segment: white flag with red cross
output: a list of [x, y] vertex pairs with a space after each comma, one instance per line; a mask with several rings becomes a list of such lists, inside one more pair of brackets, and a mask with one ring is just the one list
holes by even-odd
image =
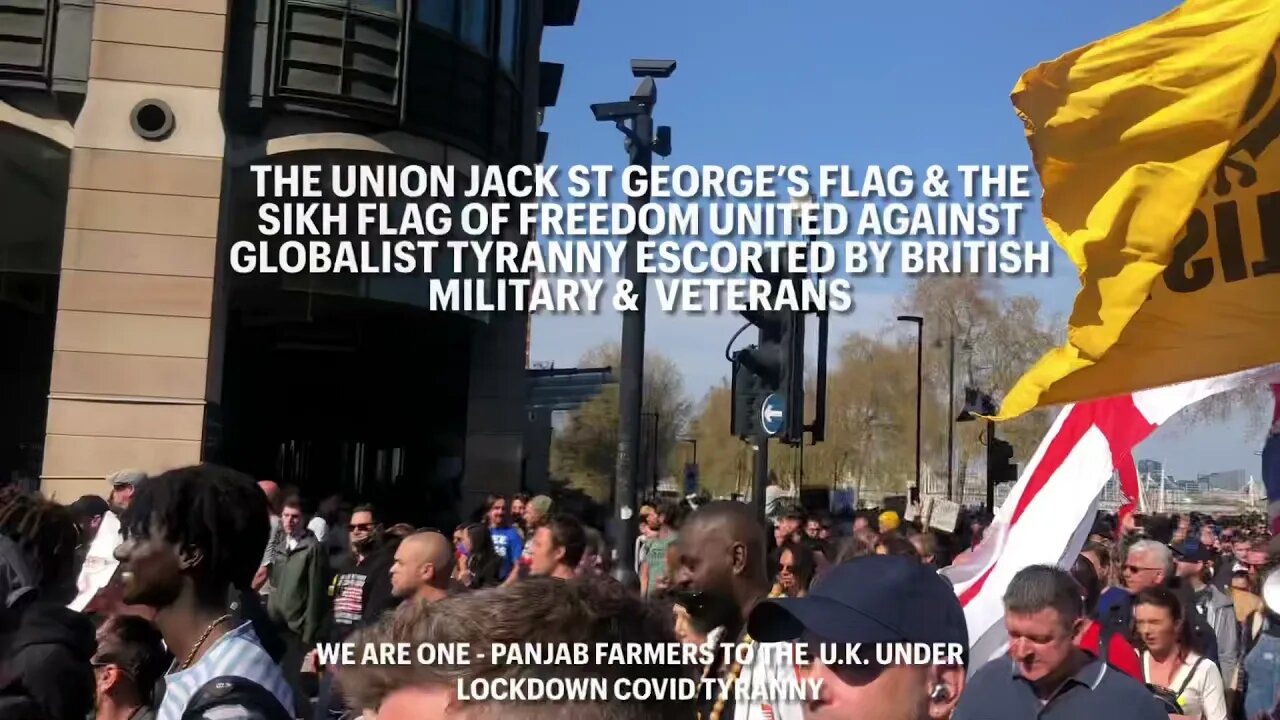
[[1130, 513], [1139, 488], [1131, 451], [1158, 427], [1182, 409], [1202, 399], [1248, 384], [1280, 382], [1280, 364], [1223, 376], [1065, 406], [994, 518], [982, 541], [965, 563], [941, 572], [952, 581], [966, 613], [973, 660], [969, 672], [1006, 652], [1007, 640], [1003, 622], [1003, 593], [1015, 573], [1033, 564], [1053, 564], [1069, 569], [1086, 540], [1096, 515], [1098, 498], [1115, 470], [1120, 470], [1121, 488], [1130, 501], [1126, 506]]

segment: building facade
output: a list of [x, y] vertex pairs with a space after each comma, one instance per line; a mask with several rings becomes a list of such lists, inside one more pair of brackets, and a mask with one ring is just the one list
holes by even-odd
[[102, 477], [125, 467], [154, 471], [209, 460], [298, 486], [314, 498], [336, 492], [394, 503], [473, 499], [487, 492], [512, 492], [520, 483], [528, 318], [521, 314], [460, 315], [427, 312], [422, 277], [235, 275], [227, 268], [230, 242], [254, 237], [256, 212], [251, 164], [449, 164], [468, 174], [473, 166], [538, 163], [549, 139], [539, 129], [544, 109], [555, 104], [563, 67], [539, 58], [543, 28], [573, 25], [578, 0], [42, 0], [0, 0], [0, 294], [0, 455], [0, 480], [34, 481], [60, 501], [104, 491]]

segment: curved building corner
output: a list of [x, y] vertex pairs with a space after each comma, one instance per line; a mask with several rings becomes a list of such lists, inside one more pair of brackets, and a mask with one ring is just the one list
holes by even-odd
[[548, 138], [539, 128], [544, 109], [554, 105], [563, 68], [539, 57], [544, 28], [574, 24], [578, 0], [41, 0], [39, 13], [25, 0], [0, 0], [0, 22], [13, 42], [0, 42], [0, 171], [6, 227], [0, 234], [0, 329], [18, 350], [0, 361], [0, 394], [17, 400], [0, 407], [0, 479], [26, 482], [63, 501], [106, 490], [101, 478], [125, 466], [153, 471], [203, 461], [219, 462], [299, 488], [314, 499], [338, 492], [399, 509], [411, 519], [441, 506], [470, 508], [487, 492], [514, 492], [522, 483], [527, 315], [459, 315], [426, 311], [421, 278], [237, 276], [227, 269], [230, 240], [254, 232], [247, 168], [254, 163], [420, 163], [458, 166], [528, 164], [540, 161]]

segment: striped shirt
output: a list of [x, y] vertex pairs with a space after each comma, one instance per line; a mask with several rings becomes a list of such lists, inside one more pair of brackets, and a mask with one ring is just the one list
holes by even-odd
[[200, 660], [186, 670], [170, 674], [165, 677], [165, 694], [157, 714], [157, 720], [180, 720], [189, 701], [204, 684], [217, 677], [230, 676], [242, 677], [267, 688], [291, 713], [294, 707], [293, 695], [280, 670], [261, 645], [249, 622], [246, 622], [217, 640]]
[[[283, 553], [283, 547], [285, 543], [285, 537], [282, 525], [278, 516], [270, 515], [270, 530], [268, 542], [264, 552], [260, 567], [266, 567], [272, 565]], [[269, 578], [258, 591], [261, 596], [268, 596], [272, 590]]]

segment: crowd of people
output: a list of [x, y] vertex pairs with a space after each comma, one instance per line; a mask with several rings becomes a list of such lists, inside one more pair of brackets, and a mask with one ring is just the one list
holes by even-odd
[[[64, 505], [13, 487], [0, 489], [0, 720], [314, 720], [428, 718], [769, 720], [859, 718], [890, 720], [1119, 717], [1274, 720], [1280, 688], [1280, 619], [1260, 597], [1277, 554], [1259, 520], [1202, 516], [1101, 517], [1071, 567], [1032, 566], [1013, 576], [1004, 595], [1008, 656], [976, 666], [963, 610], [941, 568], [969, 562], [985, 531], [984, 515], [967, 516], [956, 533], [924, 530], [891, 509], [836, 515], [780, 505], [763, 524], [754, 507], [737, 501], [657, 499], [640, 510], [641, 530], [635, 549], [638, 589], [614, 579], [613, 556], [599, 530], [558, 509], [552, 496], [490, 496], [474, 521], [444, 529], [396, 525], [380, 508], [329, 497], [314, 508], [296, 492], [207, 464], [153, 475], [128, 470], [109, 477], [110, 492]], [[786, 654], [714, 655], [708, 664], [605, 663], [509, 665], [491, 661], [383, 664], [321, 662], [320, 645], [564, 643], [780, 644], [799, 641], [849, 646], [901, 643], [951, 644], [967, 652], [924, 663], [813, 661], [800, 667], [777, 660]], [[800, 676], [821, 681], [820, 693], [802, 700], [741, 700], [733, 695], [638, 702], [605, 698], [569, 703], [459, 698], [458, 687], [477, 678], [688, 678], [741, 684]]]

